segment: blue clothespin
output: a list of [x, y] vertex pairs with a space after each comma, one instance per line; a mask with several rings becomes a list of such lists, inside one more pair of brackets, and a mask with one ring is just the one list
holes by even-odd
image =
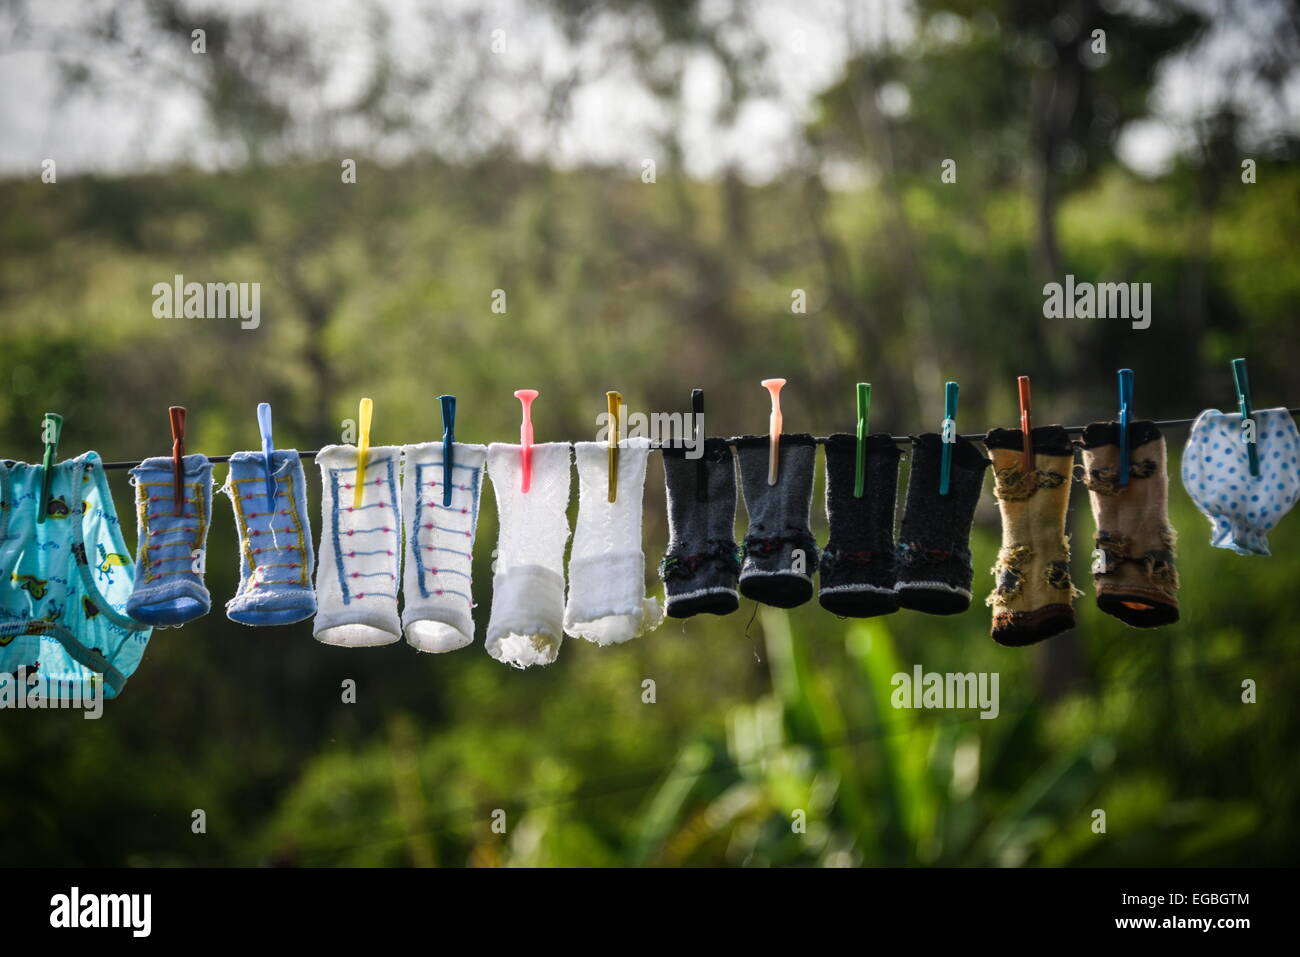
[[269, 403], [263, 402], [257, 405], [257, 415], [265, 460], [266, 494], [268, 511], [273, 510], [276, 498], [277, 489], [273, 474], [272, 454], [273, 450], [271, 408]]
[[1119, 398], [1119, 485], [1124, 486], [1129, 485], [1130, 467], [1130, 446], [1129, 429], [1133, 397], [1134, 377], [1133, 369], [1119, 369], [1117, 375]]
[[1251, 402], [1246, 362], [1245, 358], [1233, 359], [1232, 366], [1242, 424], [1252, 422], [1246, 437], [1249, 462], [1249, 470], [1252, 477], [1258, 477], [1260, 473], [1254, 418]]
[[57, 450], [63, 422], [62, 416], [56, 413], [45, 413], [42, 422], [42, 441], [44, 446], [42, 475], [36, 522], [42, 525], [46, 518], [51, 489], [53, 468], [57, 460]]
[[955, 420], [958, 406], [959, 386], [956, 381], [947, 381], [945, 388], [945, 412], [942, 428], [941, 472], [939, 492], [942, 496], [949, 494], [952, 454], [952, 450], [957, 438]]
[[456, 404], [456, 398], [452, 395], [441, 395], [439, 398], [444, 425], [443, 442], [443, 504], [445, 508], [451, 505], [453, 488], [453, 452]]

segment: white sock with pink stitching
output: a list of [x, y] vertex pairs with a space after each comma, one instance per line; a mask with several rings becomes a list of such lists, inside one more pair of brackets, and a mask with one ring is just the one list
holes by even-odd
[[371, 447], [367, 463], [362, 507], [353, 508], [354, 484], [356, 480], [357, 449], [347, 444], [323, 448], [315, 458], [322, 475], [322, 530], [316, 581], [317, 613], [314, 624], [314, 636], [323, 643], [355, 647], [387, 644], [401, 639], [401, 626], [397, 609], [397, 591], [399, 578], [401, 521], [397, 482], [401, 449], [397, 447]]

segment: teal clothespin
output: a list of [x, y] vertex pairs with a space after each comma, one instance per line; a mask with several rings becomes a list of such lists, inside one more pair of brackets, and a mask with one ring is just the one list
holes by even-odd
[[1248, 451], [1250, 475], [1257, 478], [1260, 474], [1254, 417], [1251, 403], [1246, 358], [1238, 358], [1231, 361], [1243, 429], [1248, 420], [1251, 424], [1245, 439]]
[[866, 449], [866, 439], [869, 433], [869, 414], [871, 398], [871, 383], [859, 382], [856, 387], [856, 451], [854, 497], [861, 498], [864, 492]]
[[452, 395], [447, 394], [439, 396], [444, 427], [443, 440], [443, 506], [447, 507], [451, 506], [453, 487], [453, 468], [456, 397]]
[[[44, 447], [42, 476], [37, 516], [37, 524], [43, 524], [47, 513], [52, 481], [52, 471], [57, 459], [58, 446], [64, 417], [56, 413], [45, 413], [42, 422], [42, 440]], [[73, 490], [74, 494], [80, 494], [77, 490]]]
[[945, 411], [941, 434], [942, 444], [940, 486], [939, 491], [940, 495], [949, 495], [951, 468], [952, 450], [957, 438], [955, 420], [958, 406], [959, 386], [956, 381], [947, 381], [945, 388]]
[[262, 443], [262, 449], [265, 461], [266, 496], [268, 511], [274, 511], [277, 489], [272, 461], [273, 445], [271, 408], [269, 403], [263, 402], [257, 405], [257, 416]]
[[1130, 442], [1129, 438], [1130, 412], [1133, 397], [1134, 371], [1126, 368], [1118, 370], [1117, 375], [1119, 398], [1119, 485], [1124, 486], [1129, 485], [1130, 465]]

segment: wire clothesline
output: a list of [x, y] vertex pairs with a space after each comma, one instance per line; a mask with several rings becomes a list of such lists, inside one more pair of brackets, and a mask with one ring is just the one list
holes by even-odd
[[[1196, 421], [1195, 417], [1153, 421], [1156, 427], [1186, 426]], [[134, 468], [142, 464], [141, 461], [104, 462], [101, 467], [106, 470], [118, 470]], [[960, 438], [976, 441], [983, 440], [988, 430], [984, 432], [960, 434]], [[1087, 426], [1064, 426], [1064, 431], [1070, 434], [1081, 434], [1086, 430]], [[207, 456], [211, 463], [224, 463], [229, 461], [231, 455]], [[910, 442], [912, 435], [891, 435], [890, 440], [899, 443]], [[678, 447], [682, 443], [652, 443], [650, 447], [654, 449], [662, 449], [668, 447]], [[315, 458], [320, 450], [299, 451], [301, 458]], [[827, 444], [828, 436], [818, 436], [813, 439], [817, 445]], [[1300, 407], [1285, 410], [1291, 415], [1300, 417]]]

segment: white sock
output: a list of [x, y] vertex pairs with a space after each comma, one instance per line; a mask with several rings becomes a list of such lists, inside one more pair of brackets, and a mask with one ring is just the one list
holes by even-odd
[[365, 474], [365, 495], [361, 509], [352, 509], [358, 449], [349, 445], [322, 448], [316, 458], [322, 474], [322, 525], [316, 583], [317, 610], [313, 635], [323, 643], [347, 646], [366, 646], [387, 644], [401, 639], [401, 626], [397, 609], [397, 592], [400, 569], [401, 527], [398, 481], [401, 449], [397, 447], [371, 447]]
[[421, 651], [437, 653], [453, 651], [472, 643], [474, 635], [471, 587], [471, 558], [487, 449], [481, 445], [454, 443], [451, 506], [444, 506], [443, 442], [433, 442], [403, 447], [402, 509], [406, 524], [406, 540], [402, 621], [407, 642]]
[[576, 456], [580, 485], [580, 504], [569, 568], [568, 602], [564, 618], [565, 631], [571, 636], [584, 638], [602, 646], [624, 642], [656, 628], [662, 621], [663, 613], [656, 598], [645, 598], [644, 555], [641, 543], [642, 504], [647, 461], [650, 445], [648, 438], [630, 438], [620, 447], [615, 503], [608, 502], [608, 445], [596, 442], [576, 442]]
[[564, 595], [563, 555], [569, 532], [567, 510], [570, 488], [571, 451], [567, 442], [533, 445], [530, 492], [521, 492], [521, 446], [495, 443], [488, 447], [488, 473], [492, 480], [500, 518], [500, 528], [493, 586], [493, 601], [484, 647], [493, 658], [521, 668], [554, 662], [561, 644]]

